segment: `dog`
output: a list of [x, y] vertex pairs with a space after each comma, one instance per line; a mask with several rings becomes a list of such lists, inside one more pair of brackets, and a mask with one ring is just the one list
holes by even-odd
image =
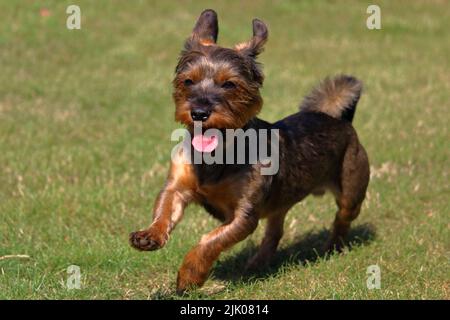
[[[253, 19], [253, 36], [249, 41], [236, 45], [233, 49], [217, 46], [218, 21], [216, 12], [209, 9], [202, 12], [190, 36], [186, 41], [175, 71], [173, 98], [176, 106], [175, 119], [184, 125], [190, 133], [194, 134], [195, 124], [201, 122], [203, 130], [212, 128], [222, 131], [228, 129], [278, 129], [279, 147], [277, 153], [279, 164], [278, 173], [271, 175], [262, 175], [260, 171], [262, 162], [237, 164], [191, 164], [172, 160], [167, 180], [154, 205], [153, 221], [147, 229], [129, 234], [131, 246], [139, 250], [148, 251], [160, 249], [167, 243], [170, 233], [181, 219], [186, 206], [191, 202], [199, 204], [224, 223], [204, 236], [198, 244], [188, 252], [179, 270], [177, 280], [177, 293], [181, 294], [191, 289], [202, 286], [207, 279], [211, 268], [221, 253], [247, 237], [254, 232], [260, 219], [267, 219], [265, 234], [257, 253], [248, 261], [247, 268], [253, 269], [267, 264], [275, 253], [283, 232], [284, 220], [289, 209], [310, 194], [320, 195], [329, 190], [334, 195], [338, 208], [328, 243], [329, 250], [341, 250], [351, 223], [359, 214], [369, 181], [369, 166], [367, 153], [360, 143], [352, 122], [363, 84], [353, 76], [341, 75], [325, 79], [301, 102], [300, 111], [272, 124], [256, 117], [264, 102], [260, 94], [264, 78], [260, 64], [256, 60], [268, 38], [268, 29], [263, 21]], [[192, 139], [193, 152], [207, 152], [201, 146], [209, 139], [201, 132]], [[227, 148], [227, 143], [212, 148]]]

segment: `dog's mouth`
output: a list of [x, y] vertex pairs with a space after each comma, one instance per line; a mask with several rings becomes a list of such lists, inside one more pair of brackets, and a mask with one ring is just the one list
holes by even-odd
[[192, 141], [191, 140], [192, 145], [196, 151], [209, 153], [213, 151], [217, 148], [218, 144], [218, 139], [217, 135], [213, 134], [208, 134], [200, 133], [193, 136]]

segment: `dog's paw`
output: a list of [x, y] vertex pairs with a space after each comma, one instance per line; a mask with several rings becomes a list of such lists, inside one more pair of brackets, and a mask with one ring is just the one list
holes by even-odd
[[207, 278], [207, 274], [197, 274], [193, 269], [189, 271], [182, 269], [178, 272], [176, 290], [177, 295], [181, 296], [186, 294], [189, 292], [199, 288], [203, 285]]
[[204, 251], [200, 247], [196, 247], [189, 252], [186, 256], [179, 270], [177, 278], [177, 294], [182, 295], [187, 292], [195, 289], [200, 287], [204, 284], [208, 277], [210, 269], [214, 261], [210, 256], [206, 255]]
[[270, 264], [270, 257], [266, 257], [256, 254], [247, 261], [244, 271], [247, 272], [255, 272], [263, 270], [267, 268]]
[[329, 254], [338, 253], [342, 253], [345, 247], [345, 244], [342, 239], [333, 237], [329, 239], [324, 246], [323, 250], [327, 253]]
[[154, 230], [150, 228], [150, 229], [134, 232], [129, 235], [129, 239], [131, 246], [138, 250], [145, 251], [151, 251], [159, 249], [163, 247], [167, 241], [168, 236]]

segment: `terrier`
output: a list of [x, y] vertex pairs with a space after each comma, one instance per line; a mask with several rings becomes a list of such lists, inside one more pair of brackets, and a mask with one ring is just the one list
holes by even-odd
[[[218, 26], [217, 13], [212, 10], [205, 10], [200, 16], [191, 35], [186, 42], [176, 69], [173, 98], [176, 106], [175, 119], [186, 126], [189, 133], [194, 134], [195, 124], [201, 122], [203, 129], [193, 137], [191, 145], [195, 153], [215, 152], [220, 148], [229, 148], [229, 141], [221, 146], [212, 142], [203, 130], [212, 128], [222, 131], [229, 129], [257, 129], [278, 130], [279, 148], [277, 152], [280, 167], [274, 175], [262, 175], [260, 171], [264, 165], [260, 160], [255, 163], [223, 164], [196, 164], [172, 160], [167, 180], [154, 205], [153, 221], [147, 229], [129, 234], [131, 246], [139, 250], [148, 251], [160, 249], [167, 243], [170, 233], [181, 219], [186, 206], [194, 201], [224, 223], [202, 237], [200, 242], [187, 254], [178, 272], [177, 285], [178, 294], [203, 285], [214, 263], [222, 252], [248, 237], [256, 228], [260, 219], [267, 218], [265, 234], [257, 253], [249, 260], [247, 268], [256, 268], [268, 263], [275, 252], [283, 233], [284, 219], [290, 208], [310, 194], [320, 195], [329, 190], [334, 196], [338, 207], [328, 244], [330, 250], [340, 250], [351, 223], [359, 214], [369, 181], [369, 168], [368, 157], [351, 124], [362, 89], [362, 82], [351, 76], [342, 75], [326, 79], [301, 102], [300, 111], [272, 124], [256, 117], [263, 103], [260, 93], [264, 78], [260, 65], [256, 60], [268, 38], [267, 26], [258, 19], [253, 19], [253, 37], [247, 42], [239, 44], [232, 48], [224, 48], [217, 45]], [[182, 152], [178, 152], [179, 158], [188, 157]], [[253, 146], [246, 142], [245, 150]]]

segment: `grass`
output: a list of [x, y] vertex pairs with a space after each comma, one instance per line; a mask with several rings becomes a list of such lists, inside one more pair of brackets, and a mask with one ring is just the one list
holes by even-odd
[[[365, 90], [353, 123], [371, 159], [372, 176], [367, 199], [352, 232], [352, 248], [339, 255], [325, 255], [320, 250], [336, 210], [331, 197], [305, 199], [290, 212], [280, 250], [272, 266], [258, 274], [242, 274], [242, 264], [254, 250], [262, 235], [262, 226], [247, 240], [221, 256], [204, 288], [192, 293], [188, 298], [225, 299], [450, 299], [449, 251], [450, 243], [449, 159], [450, 36], [450, 7], [446, 1], [378, 1], [382, 15], [382, 30], [369, 30], [365, 27], [367, 2], [361, 1], [270, 1], [260, 2], [220, 1], [213, 5], [206, 2], [138, 1], [125, 5], [120, 1], [77, 1], [82, 13], [82, 30], [70, 31], [65, 28], [67, 1], [28, 1], [14, 2], [2, 0], [0, 32], [0, 255], [27, 254], [30, 259], [0, 259], [0, 299], [173, 299], [177, 269], [188, 250], [217, 223], [198, 207], [190, 207], [165, 249], [157, 252], [139, 253], [128, 246], [128, 233], [149, 224], [152, 203], [165, 178], [172, 145], [169, 133], [178, 126], [173, 121], [174, 108], [171, 99], [171, 81], [178, 54], [199, 13], [208, 6], [219, 12], [220, 43], [228, 46], [251, 37], [251, 18], [258, 17], [269, 23], [270, 39], [260, 60], [265, 66], [266, 80], [262, 93], [266, 103], [260, 117], [273, 121], [296, 111], [298, 103], [316, 82], [327, 75], [343, 72], [354, 74], [365, 82]], [[68, 265], [80, 265], [83, 285], [80, 290], [67, 290], [65, 285]], [[368, 290], [366, 286], [366, 268], [374, 263], [381, 267], [381, 290]], [[50, 17], [39, 16], [40, 8], [49, 8]]]

